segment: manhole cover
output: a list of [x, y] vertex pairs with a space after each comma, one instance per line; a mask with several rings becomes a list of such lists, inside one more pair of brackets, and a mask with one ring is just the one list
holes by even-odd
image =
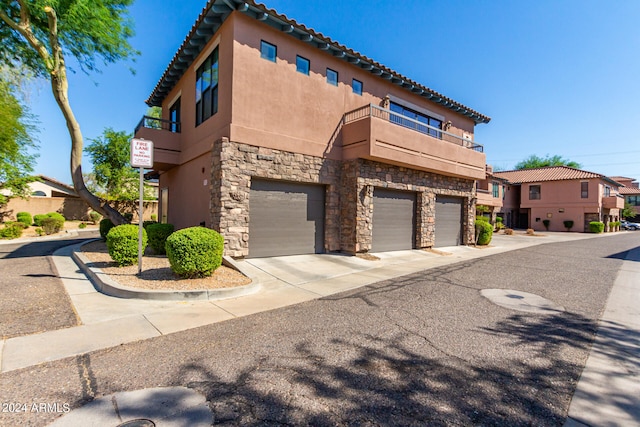
[[485, 289], [480, 291], [482, 295], [497, 305], [507, 308], [520, 311], [542, 314], [551, 314], [555, 312], [565, 311], [564, 307], [538, 295], [515, 290], [503, 289]]
[[146, 419], [134, 419], [136, 420], [131, 420], [120, 424], [115, 427], [155, 427], [155, 423], [153, 421]]

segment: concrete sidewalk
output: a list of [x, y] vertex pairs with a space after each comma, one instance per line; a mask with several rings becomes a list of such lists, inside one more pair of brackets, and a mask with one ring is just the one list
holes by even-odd
[[[546, 233], [541, 237], [496, 235], [489, 248], [458, 247], [440, 248], [439, 253], [415, 250], [374, 254], [378, 261], [340, 255], [306, 255], [237, 261], [238, 267], [262, 287], [258, 293], [230, 299], [213, 301], [161, 301], [114, 298], [99, 293], [71, 258], [73, 247], [62, 248], [53, 255], [55, 265], [81, 321], [81, 326], [14, 338], [0, 342], [0, 372], [5, 372], [123, 344], [291, 305], [423, 270], [541, 244], [593, 238], [606, 238], [610, 234], [596, 235], [572, 233]], [[566, 426], [595, 425], [640, 425], [640, 414], [629, 410], [629, 405], [640, 409], [640, 325], [638, 318], [640, 303], [640, 250], [634, 250], [625, 261], [610, 297], [599, 334], [571, 405]], [[80, 409], [58, 420], [70, 421]], [[615, 325], [615, 337], [607, 336], [611, 325]], [[598, 411], [593, 409], [597, 401]]]

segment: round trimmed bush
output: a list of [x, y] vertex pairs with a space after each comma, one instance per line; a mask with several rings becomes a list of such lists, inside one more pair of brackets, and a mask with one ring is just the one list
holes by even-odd
[[475, 221], [476, 232], [477, 238], [477, 245], [487, 245], [492, 241], [493, 228], [491, 224], [487, 221], [479, 219]]
[[104, 241], [105, 240], [106, 240], [108, 232], [114, 227], [114, 225], [110, 219], [106, 218], [105, 218], [100, 221], [99, 225], [99, 229], [100, 235]]
[[221, 266], [224, 243], [224, 238], [214, 230], [203, 227], [191, 227], [174, 232], [167, 238], [165, 248], [172, 270], [181, 277], [186, 278], [206, 277], [211, 275], [213, 271]]
[[24, 223], [27, 227], [30, 226], [33, 222], [33, 220], [31, 214], [27, 212], [19, 212], [16, 214], [17, 222]]
[[593, 221], [589, 223], [589, 228], [590, 232], [595, 233], [602, 233], [604, 230], [604, 223], [602, 222], [597, 221]]
[[48, 216], [41, 221], [42, 227], [46, 235], [49, 235], [57, 233], [63, 229], [64, 225], [64, 216], [61, 220], [59, 217], [52, 216]]
[[147, 232], [149, 241], [149, 245], [153, 250], [157, 254], [161, 255], [166, 254], [165, 244], [168, 237], [172, 234], [174, 230], [174, 226], [171, 224], [154, 223], [156, 222], [147, 225], [145, 228]]
[[42, 225], [42, 220], [43, 220], [48, 217], [46, 214], [37, 214], [33, 216], [33, 222], [36, 226], [41, 227]]
[[[124, 266], [137, 264], [138, 254], [138, 237], [139, 229], [137, 225], [126, 224], [111, 228], [106, 237], [106, 243], [109, 255], [120, 266]], [[143, 252], [147, 245], [147, 235], [143, 228], [142, 247]]]
[[4, 226], [0, 231], [0, 239], [13, 239], [21, 237], [23, 229], [21, 223], [9, 223]]

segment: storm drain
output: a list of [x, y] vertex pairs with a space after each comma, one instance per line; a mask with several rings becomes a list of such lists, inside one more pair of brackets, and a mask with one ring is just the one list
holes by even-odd
[[485, 289], [481, 291], [481, 295], [488, 299], [492, 302], [502, 307], [514, 310], [532, 313], [543, 314], [550, 314], [565, 311], [564, 307], [538, 295], [515, 290], [503, 289]]

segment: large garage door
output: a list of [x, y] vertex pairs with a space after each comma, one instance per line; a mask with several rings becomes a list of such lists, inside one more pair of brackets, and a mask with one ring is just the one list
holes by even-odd
[[462, 216], [462, 205], [463, 199], [459, 198], [437, 196], [436, 201], [435, 224], [435, 247], [454, 246], [461, 244]]
[[277, 181], [252, 180], [250, 194], [249, 257], [258, 257], [316, 253], [324, 252], [324, 225], [325, 187], [320, 185], [302, 184]]
[[373, 212], [373, 224], [372, 251], [377, 252], [412, 249], [414, 248], [415, 236], [416, 193], [378, 188], [374, 189]]

